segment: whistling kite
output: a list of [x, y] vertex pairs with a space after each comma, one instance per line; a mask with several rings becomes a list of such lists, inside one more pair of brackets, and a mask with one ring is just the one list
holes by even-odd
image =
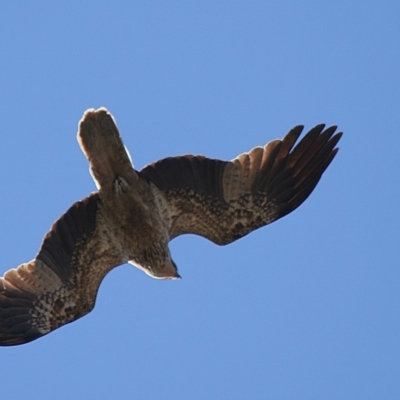
[[14, 345], [29, 342], [85, 315], [93, 309], [99, 285], [106, 274], [115, 267], [128, 262], [155, 278], [172, 279], [179, 277], [168, 246], [169, 241], [181, 234], [191, 233], [200, 235], [219, 245], [229, 244], [256, 229], [277, 220], [296, 209], [311, 193], [338, 151], [335, 147], [342, 133], [334, 134], [336, 127], [325, 128], [320, 124], [308, 132], [298, 144], [294, 146], [303, 129], [302, 125], [295, 127], [281, 140], [273, 140], [263, 147], [257, 147], [229, 162], [198, 156], [188, 155], [163, 159], [138, 171], [133, 168], [112, 116], [104, 109], [86, 111], [79, 125], [78, 141], [90, 164], [90, 170], [98, 189], [88, 197], [76, 203], [55, 223], [47, 234], [35, 259], [7, 272], [0, 280], [0, 345]]

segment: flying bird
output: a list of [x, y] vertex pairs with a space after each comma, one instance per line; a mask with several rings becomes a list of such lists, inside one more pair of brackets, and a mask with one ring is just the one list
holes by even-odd
[[256, 147], [230, 161], [226, 161], [191, 155], [166, 158], [149, 165], [139, 171], [134, 169], [112, 116], [105, 108], [86, 110], [79, 124], [78, 141], [90, 165], [90, 171], [98, 189], [86, 198], [73, 204], [53, 225], [45, 237], [35, 259], [7, 272], [0, 279], [0, 345], [6, 346], [27, 343], [83, 316], [93, 309], [100, 284], [107, 273], [115, 267], [125, 263], [130, 263], [154, 278], [165, 279], [179, 278], [177, 268], [171, 257], [168, 242], [178, 236], [187, 233], [200, 235], [219, 245], [226, 245], [292, 212], [309, 196], [338, 151], [335, 147], [343, 133], [335, 133], [336, 128], [319, 125], [312, 129], [295, 145], [304, 127], [296, 125], [282, 140], [274, 140], [262, 147]]

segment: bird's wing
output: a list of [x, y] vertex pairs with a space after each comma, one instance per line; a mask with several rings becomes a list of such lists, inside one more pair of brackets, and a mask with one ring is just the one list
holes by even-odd
[[295, 143], [303, 130], [302, 126], [295, 127], [281, 140], [273, 140], [263, 147], [256, 147], [229, 162], [190, 155], [163, 159], [140, 170], [140, 175], [148, 181], [158, 203], [169, 230], [171, 239], [181, 234], [192, 233], [200, 235], [220, 245], [228, 244], [258, 228], [277, 220], [297, 208], [312, 192], [324, 172], [339, 150], [335, 147], [342, 133], [335, 133], [336, 127], [330, 127], [326, 129], [324, 125], [319, 125], [309, 131], [295, 147]]
[[5, 273], [0, 279], [0, 345], [14, 345], [29, 342], [67, 323], [74, 321], [91, 311], [94, 306], [98, 288], [103, 278], [109, 270], [123, 262], [107, 232], [107, 227], [101, 214], [101, 198], [95, 193], [87, 198], [74, 204], [53, 226], [44, 239], [41, 247], [35, 259]]

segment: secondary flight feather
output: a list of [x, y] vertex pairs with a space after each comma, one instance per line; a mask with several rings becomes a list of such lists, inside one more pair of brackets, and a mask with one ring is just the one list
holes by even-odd
[[190, 155], [166, 158], [149, 165], [140, 171], [134, 169], [112, 116], [106, 109], [87, 110], [79, 124], [78, 141], [90, 164], [90, 171], [99, 190], [74, 205], [56, 221], [46, 235], [35, 259], [7, 272], [0, 279], [0, 345], [15, 345], [29, 342], [85, 315], [93, 309], [101, 281], [110, 270], [124, 263], [131, 263], [155, 279], [179, 279], [177, 268], [171, 257], [168, 242], [177, 236], [188, 233], [200, 235], [219, 245], [229, 244], [245, 235], [286, 215], [303, 203], [313, 190], [338, 151], [336, 147], [342, 133], [335, 133], [336, 128], [319, 125], [312, 129], [295, 145], [304, 127], [296, 126], [282, 140], [273, 140], [263, 147], [256, 147], [230, 161], [225, 161]]

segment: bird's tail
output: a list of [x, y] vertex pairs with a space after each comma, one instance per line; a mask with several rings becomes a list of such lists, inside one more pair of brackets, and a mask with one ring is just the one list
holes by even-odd
[[90, 163], [90, 170], [98, 188], [110, 188], [118, 177], [122, 177], [131, 184], [138, 178], [134, 171], [130, 157], [125, 148], [114, 120], [110, 113], [104, 107], [97, 110], [90, 109], [85, 112], [79, 124], [79, 128], [77, 138], [82, 150]]

